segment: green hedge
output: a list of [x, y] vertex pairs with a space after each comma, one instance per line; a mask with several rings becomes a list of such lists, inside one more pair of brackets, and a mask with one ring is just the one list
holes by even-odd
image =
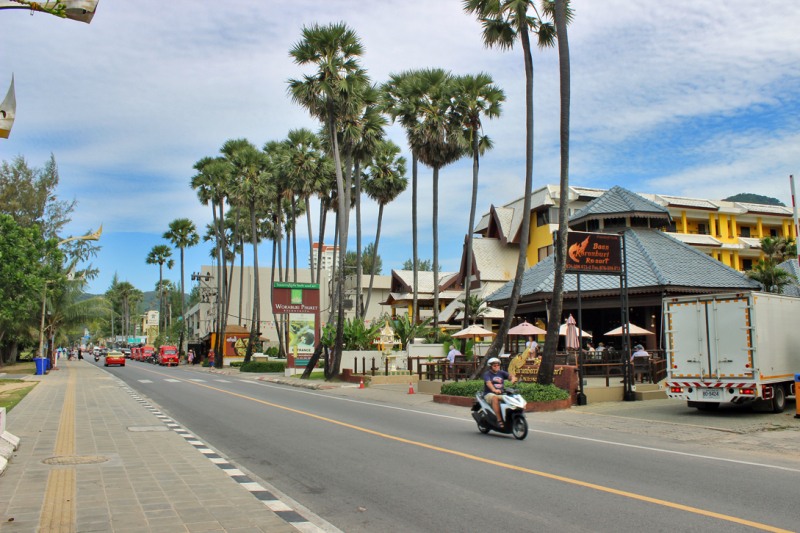
[[206, 358], [201, 364], [202, 367], [206, 367], [206, 368], [210, 367], [210, 364], [208, 360]]
[[230, 367], [237, 368], [235, 367], [240, 367], [245, 363], [242, 361], [236, 361], [230, 363]]
[[258, 362], [252, 361], [239, 367], [241, 372], [269, 373], [284, 372], [286, 366], [285, 362], [270, 361], [264, 362]]
[[[567, 399], [570, 396], [568, 392], [553, 385], [543, 386], [537, 383], [520, 383], [512, 384], [507, 381], [505, 387], [511, 387], [519, 389], [520, 393], [527, 402], [542, 402]], [[479, 380], [470, 381], [447, 383], [442, 386], [441, 394], [446, 395], [473, 397], [479, 392], [484, 389], [484, 382]]]

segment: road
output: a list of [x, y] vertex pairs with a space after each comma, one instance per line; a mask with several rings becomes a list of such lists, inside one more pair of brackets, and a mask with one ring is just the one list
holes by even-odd
[[721, 452], [713, 457], [643, 436], [593, 431], [530, 422], [532, 431], [524, 442], [503, 435], [481, 435], [464, 407], [443, 411], [367, 401], [286, 386], [239, 380], [236, 375], [227, 376], [129, 361], [126, 367], [106, 368], [216, 449], [346, 532], [363, 532], [610, 531], [628, 532], [657, 531], [681, 532], [800, 531], [800, 509], [797, 503], [800, 484], [800, 458], [768, 459]]

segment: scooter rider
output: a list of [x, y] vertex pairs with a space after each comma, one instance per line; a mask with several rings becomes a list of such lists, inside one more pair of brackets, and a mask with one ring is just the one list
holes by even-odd
[[499, 427], [504, 428], [504, 423], [501, 416], [499, 402], [504, 390], [504, 381], [509, 378], [513, 384], [517, 381], [516, 375], [512, 377], [508, 372], [500, 369], [500, 359], [493, 357], [487, 363], [490, 369], [483, 375], [484, 385], [484, 398], [486, 402], [491, 404], [495, 413]]

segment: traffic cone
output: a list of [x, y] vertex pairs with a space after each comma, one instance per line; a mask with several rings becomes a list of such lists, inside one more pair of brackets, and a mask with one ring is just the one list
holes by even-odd
[[359, 389], [364, 389], [364, 385], [363, 378], [361, 378], [360, 382]]
[[409, 383], [409, 389], [408, 394], [415, 394], [415, 392], [413, 388], [413, 384], [411, 383]]

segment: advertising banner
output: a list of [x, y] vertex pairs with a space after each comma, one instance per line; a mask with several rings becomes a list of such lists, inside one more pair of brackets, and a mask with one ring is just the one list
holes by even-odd
[[320, 298], [319, 291], [319, 285], [310, 283], [275, 283], [274, 285], [272, 302], [273, 312], [277, 314], [294, 313], [319, 313]]
[[621, 246], [621, 235], [613, 234], [577, 232], [568, 232], [567, 237], [567, 247], [566, 272], [571, 273], [601, 274], [622, 275]]
[[312, 314], [292, 314], [290, 318], [289, 345], [290, 352], [294, 355], [296, 347], [297, 359], [308, 359], [313, 354], [317, 340], [315, 324], [316, 324], [316, 315]]
[[289, 349], [288, 360], [288, 367], [302, 366], [306, 364], [313, 353], [320, 336], [320, 293], [318, 284], [306, 283], [279, 283], [274, 283], [272, 299], [273, 312], [277, 314], [289, 314], [289, 334], [288, 345]]

